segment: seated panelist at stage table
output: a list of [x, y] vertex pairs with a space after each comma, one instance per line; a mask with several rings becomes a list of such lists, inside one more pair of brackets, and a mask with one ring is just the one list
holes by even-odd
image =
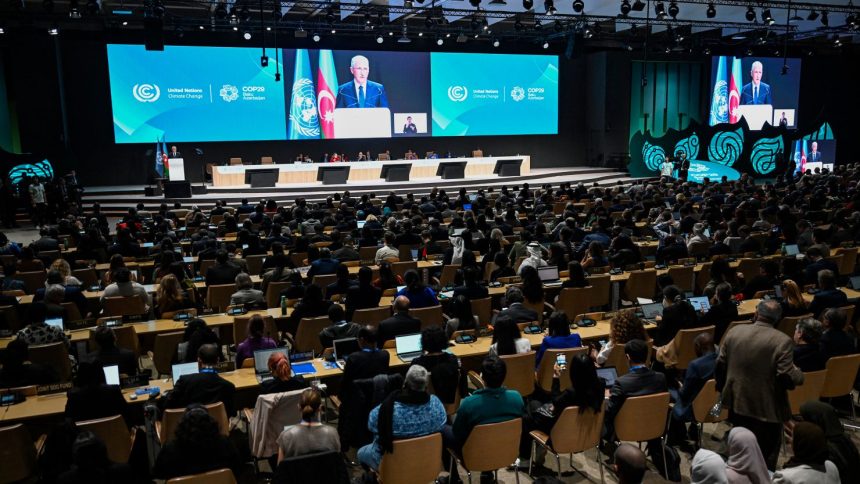
[[337, 96], [337, 101], [336, 108], [388, 108], [389, 106], [384, 87], [382, 84], [368, 80], [369, 72], [369, 61], [365, 56], [358, 55], [351, 58], [350, 71], [353, 76], [352, 80], [339, 86]]

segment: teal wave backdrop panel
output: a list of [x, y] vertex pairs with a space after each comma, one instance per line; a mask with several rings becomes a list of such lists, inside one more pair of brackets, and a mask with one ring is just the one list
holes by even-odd
[[[638, 132], [647, 132], [653, 136], [662, 136], [668, 129], [683, 130], [693, 121], [700, 123], [706, 113], [707, 87], [708, 79], [705, 65], [701, 63], [659, 62], [633, 62], [632, 70], [630, 118], [630, 140]], [[641, 80], [644, 75], [648, 82], [643, 86]]]

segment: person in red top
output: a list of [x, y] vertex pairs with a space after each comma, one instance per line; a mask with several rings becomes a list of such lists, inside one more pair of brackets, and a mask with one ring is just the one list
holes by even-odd
[[337, 162], [341, 161], [341, 157], [337, 153], [333, 153], [330, 158], [329, 161], [330, 163]]

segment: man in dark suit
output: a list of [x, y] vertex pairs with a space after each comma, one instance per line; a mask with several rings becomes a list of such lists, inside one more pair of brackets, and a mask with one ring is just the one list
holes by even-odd
[[392, 304], [394, 315], [380, 322], [378, 333], [378, 345], [381, 349], [387, 340], [393, 339], [397, 336], [406, 334], [419, 333], [421, 330], [421, 321], [409, 315], [409, 308], [410, 304], [409, 299], [405, 296], [397, 296]]
[[333, 252], [333, 256], [338, 260], [343, 262], [348, 261], [355, 261], [360, 260], [360, 253], [355, 249], [354, 242], [351, 236], [348, 235], [344, 237], [341, 248]]
[[59, 244], [57, 238], [56, 229], [50, 229], [46, 227], [40, 230], [40, 238], [37, 240], [31, 243], [31, 246], [37, 254], [46, 251], [60, 251]]
[[207, 286], [213, 285], [234, 284], [236, 276], [241, 272], [241, 268], [237, 265], [229, 261], [229, 257], [227, 251], [223, 249], [219, 249], [216, 255], [216, 263], [211, 267], [207, 269], [205, 276]]
[[752, 64], [750, 73], [751, 77], [751, 82], [743, 86], [741, 94], [740, 104], [744, 105], [748, 104], [753, 105], [772, 105], [773, 103], [770, 86], [768, 84], [761, 82], [763, 65], [760, 61], [756, 61]]
[[172, 148], [171, 149], [168, 153], [168, 157], [169, 159], [176, 158], [181, 158], [182, 156], [175, 145], [170, 147]]
[[138, 366], [137, 359], [132, 350], [121, 348], [116, 346], [116, 336], [112, 328], [105, 326], [98, 326], [94, 333], [94, 339], [98, 346], [98, 350], [89, 353], [87, 359], [101, 368], [107, 366], [118, 365], [119, 373], [127, 375], [136, 375], [138, 372]]
[[807, 157], [807, 162], [822, 162], [821, 156], [821, 152], [818, 151], [818, 146], [817, 142], [811, 142], [811, 150]]
[[775, 469], [779, 452], [783, 425], [791, 416], [786, 392], [803, 383], [803, 374], [793, 363], [793, 340], [774, 326], [781, 320], [782, 307], [776, 300], [762, 300], [756, 307], [753, 324], [740, 325], [725, 335], [721, 343], [715, 374], [717, 390], [722, 392], [722, 403], [729, 411], [729, 420], [735, 426], [746, 427], [756, 435], [758, 443], [769, 469]]
[[326, 275], [335, 274], [340, 263], [339, 260], [331, 258], [331, 251], [326, 247], [324, 247], [319, 250], [319, 259], [312, 261], [307, 276], [310, 280], [316, 275]]
[[235, 385], [219, 376], [215, 367], [218, 362], [219, 348], [213, 344], [201, 345], [198, 351], [198, 362], [200, 373], [184, 375], [175, 383], [173, 390], [164, 396], [164, 408], [184, 408], [193, 403], [197, 403], [205, 405], [220, 402], [224, 403], [228, 417], [234, 415], [235, 411], [233, 400], [235, 391]]
[[821, 319], [824, 330], [821, 336], [820, 343], [820, 350], [826, 360], [835, 357], [849, 355], [857, 353], [857, 342], [853, 334], [844, 331], [847, 321], [847, 315], [843, 309], [836, 307], [831, 307], [825, 311]]
[[813, 314], [813, 317], [819, 318], [824, 310], [828, 308], [836, 308], [848, 305], [847, 295], [842, 291], [836, 288], [836, 282], [835, 271], [824, 269], [817, 273], [817, 278], [819, 290], [814, 296], [812, 301], [809, 306], [809, 312]]
[[388, 108], [389, 106], [384, 87], [382, 84], [368, 80], [369, 70], [369, 61], [365, 56], [358, 55], [351, 58], [350, 71], [353, 76], [352, 80], [339, 86], [337, 96], [337, 101], [336, 108], [365, 108], [375, 107]]
[[829, 270], [835, 274], [838, 274], [838, 268], [835, 263], [829, 260], [825, 259], [821, 249], [819, 246], [814, 245], [808, 248], [806, 252], [806, 258], [809, 262], [809, 263], [804, 270], [806, 283], [810, 284], [818, 281], [820, 271], [825, 270]]
[[241, 204], [236, 210], [236, 214], [249, 214], [255, 212], [255, 207], [248, 203], [248, 199], [244, 198], [241, 200]]
[[772, 260], [766, 260], [760, 263], [759, 274], [751, 279], [744, 288], [743, 292], [745, 299], [751, 299], [759, 291], [771, 291], [775, 285], [780, 282], [778, 278], [779, 274], [779, 263]]
[[417, 132], [417, 128], [413, 121], [412, 117], [411, 116], [407, 116], [406, 122], [403, 128], [403, 133], [406, 134], [416, 134]]
[[[670, 441], [681, 442], [687, 435], [685, 423], [692, 421], [692, 403], [704, 386], [707, 381], [713, 378], [717, 355], [715, 351], [713, 336], [708, 333], [701, 333], [694, 340], [694, 347], [697, 358], [690, 362], [686, 371], [683, 384], [680, 390], [669, 390], [675, 402], [671, 415], [669, 437]], [[696, 440], [697, 425], [691, 425], [690, 430], [690, 436], [692, 440]]]
[[825, 369], [827, 359], [820, 349], [820, 342], [823, 330], [822, 323], [815, 319], [811, 318], [806, 318], [799, 321], [796, 326], [793, 339], [795, 343], [793, 358], [794, 363], [801, 371], [806, 372], [819, 371]]
[[629, 365], [629, 372], [616, 380], [610, 392], [610, 396], [606, 405], [603, 436], [604, 440], [610, 443], [614, 443], [616, 439], [614, 427], [614, 420], [627, 398], [632, 397], [648, 395], [667, 391], [667, 383], [665, 375], [651, 370], [645, 364], [649, 349], [647, 343], [642, 340], [634, 339], [625, 344], [624, 349]]
[[504, 315], [511, 318], [516, 323], [529, 322], [538, 320], [538, 314], [533, 310], [523, 305], [524, 299], [521, 289], [515, 286], [511, 286], [506, 289], [505, 298], [508, 307], [500, 312], [493, 318], [493, 323], [498, 318]]
[[368, 266], [363, 266], [359, 269], [358, 276], [358, 285], [353, 286], [348, 289], [345, 296], [345, 302], [347, 313], [347, 319], [351, 321], [355, 310], [359, 309], [374, 308], [378, 306], [382, 294], [382, 290], [372, 285], [373, 276], [373, 272]]

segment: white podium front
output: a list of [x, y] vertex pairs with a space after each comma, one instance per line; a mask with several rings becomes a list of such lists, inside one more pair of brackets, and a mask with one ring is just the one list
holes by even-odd
[[169, 176], [169, 181], [185, 181], [184, 158], [168, 158]]

